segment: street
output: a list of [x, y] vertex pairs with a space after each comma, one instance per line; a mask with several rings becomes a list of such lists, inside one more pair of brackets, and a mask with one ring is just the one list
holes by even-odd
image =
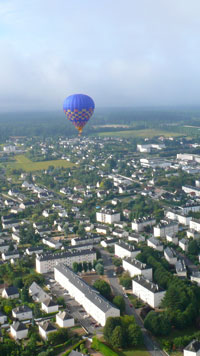
[[[136, 322], [141, 328], [143, 334], [144, 342], [145, 345], [147, 349], [152, 356], [166, 356], [165, 352], [161, 350], [158, 344], [153, 340], [152, 339], [147, 330], [143, 327], [143, 322], [136, 312], [135, 308], [134, 307], [130, 307], [130, 302], [128, 298], [124, 298], [126, 305], [126, 313], [129, 315], [134, 315]], [[112, 289], [114, 294], [124, 296], [124, 291], [118, 282], [118, 279], [113, 274], [115, 270], [113, 265], [112, 264], [112, 259], [107, 251], [106, 252], [103, 248], [100, 250], [102, 258], [103, 259], [105, 272], [109, 280]]]

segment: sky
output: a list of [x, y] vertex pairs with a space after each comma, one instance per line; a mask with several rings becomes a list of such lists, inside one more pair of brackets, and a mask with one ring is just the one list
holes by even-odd
[[0, 0], [0, 111], [62, 110], [63, 100], [69, 95], [76, 93], [84, 93], [90, 95], [94, 100], [97, 107], [113, 106], [126, 107], [200, 105], [200, 0], [58, 0]]

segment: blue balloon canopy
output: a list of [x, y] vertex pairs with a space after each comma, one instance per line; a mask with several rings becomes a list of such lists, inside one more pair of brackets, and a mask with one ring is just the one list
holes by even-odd
[[93, 99], [87, 95], [81, 94], [75, 94], [66, 98], [63, 105], [63, 109], [65, 113], [67, 118], [73, 123], [78, 130], [81, 135], [81, 133], [83, 128], [93, 114], [95, 106]]

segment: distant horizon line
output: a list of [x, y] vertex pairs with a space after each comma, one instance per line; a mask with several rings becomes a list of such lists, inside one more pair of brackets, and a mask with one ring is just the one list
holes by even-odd
[[[132, 110], [146, 110], [144, 111], [151, 110], [200, 110], [200, 105], [163, 105], [157, 106], [153, 105], [155, 106], [100, 106], [95, 108], [95, 111], [111, 109]], [[63, 111], [61, 110], [50, 110], [52, 109], [47, 110], [43, 109], [33, 110], [26, 110], [21, 109], [17, 110], [0, 110], [0, 115], [5, 114], [10, 114], [14, 113], [18, 114], [41, 113], [61, 113], [62, 115]]]

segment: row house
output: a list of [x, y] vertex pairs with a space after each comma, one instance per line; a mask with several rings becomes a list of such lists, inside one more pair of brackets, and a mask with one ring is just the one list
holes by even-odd
[[59, 264], [54, 269], [54, 277], [57, 282], [64, 288], [68, 291], [71, 296], [85, 309], [87, 313], [93, 317], [100, 325], [104, 326], [108, 317], [120, 317], [120, 311], [116, 307], [103, 297], [99, 293], [99, 292], [89, 285], [76, 274], [68, 267], [62, 264]]

